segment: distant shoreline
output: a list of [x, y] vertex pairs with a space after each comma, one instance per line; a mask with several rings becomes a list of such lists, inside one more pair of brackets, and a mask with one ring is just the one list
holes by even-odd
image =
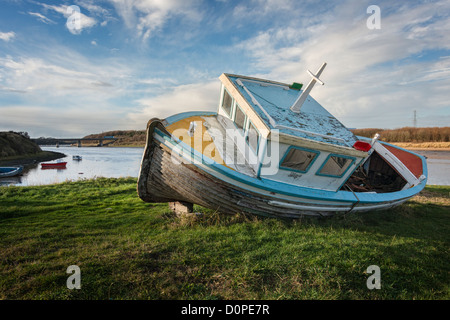
[[23, 166], [32, 165], [41, 162], [46, 161], [50, 161], [62, 158], [66, 156], [65, 154], [59, 152], [47, 151], [42, 151], [34, 154], [30, 154], [23, 156], [8, 157], [0, 159], [0, 166], [17, 166], [21, 165]]
[[431, 151], [450, 151], [450, 142], [387, 142], [389, 143], [400, 147], [406, 149], [414, 150]]

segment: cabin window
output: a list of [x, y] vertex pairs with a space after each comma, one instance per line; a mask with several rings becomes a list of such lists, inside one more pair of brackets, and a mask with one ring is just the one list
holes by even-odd
[[280, 168], [297, 171], [305, 173], [309, 168], [315, 160], [319, 152], [312, 150], [306, 149], [302, 149], [295, 147], [290, 147], [281, 161]]
[[237, 104], [236, 105], [235, 117], [234, 121], [238, 128], [243, 129], [245, 124], [246, 116], [245, 114]]
[[247, 141], [251, 148], [253, 148], [254, 151], [257, 152], [259, 143], [259, 134], [256, 128], [251, 121], [249, 121], [249, 125], [247, 137]]
[[356, 160], [353, 158], [344, 156], [334, 155], [331, 154], [316, 174], [321, 175], [335, 177], [342, 177], [352, 164]]
[[224, 91], [222, 103], [222, 107], [226, 114], [230, 117], [231, 117], [232, 105], [233, 100], [230, 94], [224, 88]]

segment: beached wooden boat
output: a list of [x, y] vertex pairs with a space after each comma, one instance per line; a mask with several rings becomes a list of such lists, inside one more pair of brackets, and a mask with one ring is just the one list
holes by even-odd
[[241, 212], [265, 216], [296, 218], [304, 215], [323, 216], [390, 208], [405, 202], [423, 189], [426, 183], [427, 169], [425, 158], [408, 150], [380, 141], [377, 136], [372, 139], [357, 137], [309, 95], [314, 84], [321, 81], [319, 77], [326, 64], [315, 74], [311, 73], [312, 79], [303, 91], [301, 83], [288, 84], [238, 75], [222, 74], [220, 78], [222, 86], [218, 112], [188, 112], [174, 115], [162, 120], [154, 118], [148, 122], [146, 147], [143, 155], [138, 182], [138, 193], [141, 199], [147, 202], [179, 202], [187, 204], [197, 204], [225, 213]]
[[66, 166], [67, 162], [58, 162], [54, 163], [41, 163], [41, 168], [44, 169], [61, 169], [66, 168]]
[[0, 167], [0, 178], [17, 176], [18, 175], [22, 173], [23, 169], [22, 165], [18, 167]]

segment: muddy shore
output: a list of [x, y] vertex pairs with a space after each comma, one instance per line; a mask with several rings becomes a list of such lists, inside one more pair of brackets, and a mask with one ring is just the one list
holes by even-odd
[[24, 156], [21, 157], [7, 158], [0, 159], [0, 166], [20, 166], [18, 165], [25, 166], [32, 165], [41, 162], [46, 161], [50, 161], [62, 158], [66, 156], [65, 154], [58, 152], [47, 151], [43, 151], [38, 153]]

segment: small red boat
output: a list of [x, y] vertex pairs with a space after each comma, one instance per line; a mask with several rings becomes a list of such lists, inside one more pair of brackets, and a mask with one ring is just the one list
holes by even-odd
[[53, 168], [58, 169], [66, 168], [66, 166], [67, 162], [59, 162], [55, 163], [41, 163], [41, 168], [44, 169], [49, 169]]

